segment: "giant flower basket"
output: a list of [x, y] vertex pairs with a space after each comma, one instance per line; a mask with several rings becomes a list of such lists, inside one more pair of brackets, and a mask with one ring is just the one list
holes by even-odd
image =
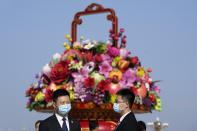
[[[113, 104], [116, 98], [116, 92], [120, 89], [127, 88], [134, 92], [136, 98], [132, 109], [134, 113], [147, 113], [153, 110], [161, 111], [160, 88], [149, 76], [152, 71], [151, 67], [147, 69], [141, 65], [141, 63], [137, 56], [132, 56], [132, 54], [126, 47], [126, 35], [124, 35], [124, 28], [118, 30], [118, 19], [113, 9], [104, 8], [100, 5], [93, 3], [87, 7], [84, 11], [75, 14], [72, 24], [71, 35], [66, 35], [67, 42], [64, 43], [65, 51], [61, 54], [57, 53], [53, 55], [51, 61], [45, 65], [40, 73], [36, 74], [34, 82], [30, 86], [26, 93], [28, 100], [26, 107], [30, 110], [35, 110], [39, 112], [53, 112], [52, 99], [52, 93], [56, 90], [62, 88], [66, 90], [70, 93], [72, 104], [72, 108], [70, 115], [79, 120], [87, 120], [94, 119], [106, 121], [118, 121], [120, 116], [113, 111]], [[77, 40], [77, 25], [83, 23], [79, 16], [97, 14], [99, 13], [109, 13], [106, 18], [112, 22], [112, 27], [109, 31], [109, 40], [98, 41], [85, 40], [82, 36], [78, 42]]]

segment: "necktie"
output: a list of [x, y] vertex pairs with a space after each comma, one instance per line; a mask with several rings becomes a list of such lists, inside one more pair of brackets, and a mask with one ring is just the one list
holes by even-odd
[[62, 131], [68, 131], [68, 129], [66, 123], [66, 119], [64, 118], [62, 119], [63, 121]]
[[117, 129], [117, 128], [121, 122], [119, 120], [116, 126], [114, 131], [118, 130]]

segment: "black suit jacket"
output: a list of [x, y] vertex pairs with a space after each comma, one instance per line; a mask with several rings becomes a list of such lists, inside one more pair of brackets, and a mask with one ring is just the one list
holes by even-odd
[[[55, 114], [50, 117], [41, 122], [39, 127], [39, 131], [62, 131], [62, 129], [55, 115]], [[79, 121], [76, 120], [71, 117], [68, 116], [69, 124], [70, 131], [81, 131], [80, 125]]]
[[128, 113], [119, 125], [118, 125], [115, 131], [137, 131], [137, 122], [135, 117], [133, 113], [131, 111], [129, 114]]

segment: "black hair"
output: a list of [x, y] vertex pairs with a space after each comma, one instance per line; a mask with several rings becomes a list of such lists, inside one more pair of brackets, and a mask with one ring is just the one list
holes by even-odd
[[36, 121], [35, 126], [35, 128], [37, 124], [42, 122], [44, 120], [38, 120], [39, 121]]
[[99, 126], [99, 125], [97, 120], [90, 120], [89, 123], [89, 127], [90, 131], [95, 130], [93, 129], [97, 129], [95, 128]]
[[70, 98], [70, 96], [67, 90], [63, 89], [59, 89], [55, 91], [54, 91], [52, 95], [53, 102], [56, 102], [58, 98], [58, 97], [63, 96], [69, 96]]
[[146, 124], [142, 121], [138, 121], [137, 124], [138, 131], [146, 130]]
[[133, 92], [129, 89], [123, 89], [119, 90], [116, 94], [122, 96], [122, 98], [127, 100], [129, 104], [129, 106], [131, 109], [134, 102], [135, 96]]

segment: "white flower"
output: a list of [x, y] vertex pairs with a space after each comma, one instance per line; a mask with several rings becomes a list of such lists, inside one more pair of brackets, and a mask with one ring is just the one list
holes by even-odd
[[108, 45], [112, 45], [112, 41], [111, 40], [107, 40], [106, 44]]
[[94, 62], [90, 62], [86, 64], [84, 64], [86, 65], [82, 68], [88, 71], [88, 73], [92, 72], [94, 68], [95, 65]]
[[57, 53], [53, 55], [53, 59], [57, 59], [60, 60], [61, 56], [59, 53]]
[[149, 91], [150, 87], [149, 83], [145, 83], [145, 86], [148, 91]]
[[135, 97], [134, 103], [137, 104], [142, 105], [143, 104], [142, 99], [142, 98], [138, 93]]
[[44, 74], [48, 76], [51, 71], [51, 69], [49, 65], [50, 64], [46, 64], [43, 68], [42, 71]]
[[92, 48], [93, 46], [94, 48], [94, 44], [89, 40], [85, 40], [87, 41], [83, 41], [84, 45], [84, 49], [87, 49], [88, 50]]

